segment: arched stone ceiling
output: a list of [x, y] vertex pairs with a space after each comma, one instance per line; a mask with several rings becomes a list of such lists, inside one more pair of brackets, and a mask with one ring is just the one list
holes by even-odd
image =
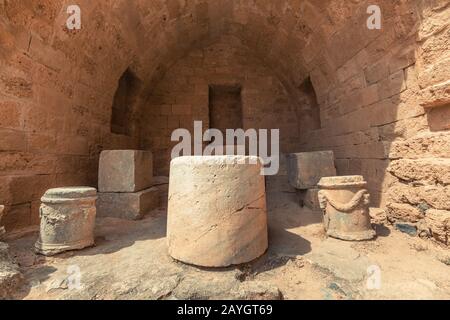
[[[4, 0], [3, 9], [12, 25], [29, 26], [33, 39], [64, 53], [67, 66], [66, 73], [72, 73], [74, 79], [87, 82], [103, 91], [108, 87], [115, 86], [125, 68], [130, 67], [143, 82], [142, 91], [148, 92], [174, 62], [194, 48], [201, 47], [216, 41], [222, 34], [231, 34], [239, 38], [276, 74], [294, 97], [296, 90], [307, 76], [312, 74], [312, 81], [317, 91], [324, 91], [333, 81], [335, 71], [380, 33], [370, 33], [364, 26], [367, 18], [366, 9], [370, 2], [362, 0], [161, 0], [104, 0], [100, 1], [82, 0], [77, 1], [82, 10], [83, 29], [77, 32], [69, 32], [64, 28], [67, 17], [66, 10], [71, 1], [35, 0], [12, 1]], [[380, 1], [386, 20], [395, 15], [395, 3], [391, 1]]]

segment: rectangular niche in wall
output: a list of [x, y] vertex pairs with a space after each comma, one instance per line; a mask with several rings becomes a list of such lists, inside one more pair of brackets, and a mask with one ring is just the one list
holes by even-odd
[[136, 88], [137, 86], [138, 80], [128, 68], [121, 77], [119, 81], [118, 89], [115, 94], [113, 103], [111, 121], [111, 132], [116, 134], [127, 135], [131, 135], [131, 115], [132, 105], [134, 101]]
[[241, 90], [241, 86], [237, 85], [209, 85], [209, 112], [210, 128], [218, 129], [223, 133], [225, 138], [226, 129], [236, 129], [243, 128], [243, 120]]
[[320, 108], [317, 99], [316, 93], [312, 83], [310, 77], [308, 77], [299, 88], [303, 93], [305, 97], [305, 102], [308, 104], [307, 113], [303, 115], [305, 118], [306, 125], [303, 126], [309, 130], [313, 130], [320, 129], [321, 127]]

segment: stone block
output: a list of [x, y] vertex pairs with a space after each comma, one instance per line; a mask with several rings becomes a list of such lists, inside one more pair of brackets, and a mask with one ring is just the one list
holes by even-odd
[[[173, 258], [186, 263], [207, 267], [222, 267], [249, 262], [261, 256], [268, 249], [267, 210], [264, 177], [261, 173], [262, 163], [256, 157], [234, 156], [211, 156], [203, 157], [195, 156], [193, 157], [180, 157], [172, 160], [170, 174], [167, 234], [169, 253]], [[248, 160], [258, 160], [255, 164], [251, 164]]]
[[137, 192], [151, 187], [153, 175], [153, 157], [151, 151], [125, 150], [109, 150], [107, 151], [103, 151], [100, 156], [99, 175], [99, 192], [106, 192], [110, 193], [119, 192]]
[[12, 299], [12, 296], [24, 281], [24, 278], [20, 271], [20, 269], [16, 262], [14, 261], [12, 256], [9, 252], [9, 246], [5, 243], [0, 242], [0, 300], [8, 299]]
[[97, 203], [97, 213], [99, 217], [110, 217], [134, 220], [142, 218], [145, 214], [158, 207], [160, 202], [159, 195], [159, 191], [157, 187], [153, 187], [145, 190], [133, 193], [99, 193], [99, 197]]
[[422, 206], [426, 205], [435, 209], [450, 210], [450, 185], [444, 186], [439, 184], [427, 185], [419, 185], [417, 186], [399, 182], [392, 184], [389, 188], [389, 197], [392, 202], [403, 203], [407, 203], [416, 206]]
[[294, 188], [289, 184], [288, 177], [284, 175], [275, 175], [271, 176], [266, 176], [266, 189], [267, 193], [280, 192], [291, 193], [295, 193], [296, 189]]
[[317, 152], [297, 153], [287, 155], [287, 163], [289, 183], [294, 187], [298, 189], [307, 189], [315, 187], [321, 178], [324, 177], [336, 176], [336, 170], [334, 162], [334, 155], [333, 151], [321, 151]]
[[424, 218], [424, 213], [416, 207], [409, 204], [403, 203], [388, 203], [386, 208], [387, 212], [387, 216], [390, 221], [399, 221], [410, 222], [414, 223], [419, 221], [420, 219]]
[[158, 189], [159, 199], [159, 206], [165, 208], [167, 208], [168, 200], [169, 177], [165, 176], [155, 176], [153, 179], [152, 186]]
[[396, 177], [404, 181], [411, 182], [417, 181], [422, 184], [429, 184], [433, 185], [438, 184], [446, 185], [450, 184], [450, 159], [436, 158], [430, 158], [426, 159], [404, 159], [392, 161], [387, 170]]
[[369, 214], [371, 218], [371, 222], [375, 224], [383, 224], [387, 222], [387, 218], [386, 211], [381, 208], [370, 207], [369, 210]]
[[450, 132], [444, 132], [433, 132], [421, 134], [409, 139], [402, 141], [393, 142], [391, 146], [389, 156], [391, 159], [404, 158], [409, 158], [413, 159], [422, 158], [432, 158], [436, 157], [445, 158], [450, 158]]
[[302, 190], [300, 191], [300, 195], [303, 206], [305, 206], [313, 211], [320, 212], [322, 211], [320, 207], [319, 200], [318, 196], [319, 190], [318, 188], [310, 188], [312, 189]]
[[434, 239], [438, 241], [448, 245], [450, 242], [450, 211], [446, 210], [437, 210], [431, 209], [427, 210], [425, 220], [427, 226], [430, 230], [430, 232]]

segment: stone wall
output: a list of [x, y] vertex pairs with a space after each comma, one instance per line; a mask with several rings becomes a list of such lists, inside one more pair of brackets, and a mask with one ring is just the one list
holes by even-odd
[[[303, 0], [257, 1], [217, 0], [168, 1], [126, 0], [77, 1], [82, 13], [82, 30], [69, 31], [65, 26], [68, 2], [47, 0], [0, 1], [0, 204], [6, 204], [6, 225], [10, 230], [37, 223], [39, 199], [46, 188], [79, 184], [97, 185], [98, 153], [104, 149], [131, 148], [153, 148], [156, 152], [158, 171], [167, 172], [168, 135], [175, 126], [186, 127], [196, 118], [206, 121], [207, 85], [213, 81], [243, 81], [243, 102], [248, 126], [282, 127], [283, 151], [334, 150], [339, 174], [363, 174], [368, 182], [374, 206], [387, 207], [390, 221], [443, 221], [430, 234], [441, 242], [447, 229], [448, 206], [437, 204], [448, 196], [448, 181], [432, 179], [434, 173], [448, 168], [449, 90], [449, 22], [450, 0], [376, 0], [382, 11], [382, 30], [369, 30], [366, 26], [367, 8], [373, 1], [328, 0], [324, 1]], [[111, 111], [119, 80], [128, 69], [140, 84], [135, 88], [128, 135], [111, 134]], [[391, 195], [398, 188], [414, 194], [398, 198]], [[429, 188], [435, 188], [441, 197], [429, 200]], [[309, 80], [314, 91], [304, 90]], [[399, 205], [408, 210], [400, 215]], [[170, 98], [166, 102], [156, 97]], [[316, 117], [318, 107], [321, 121]]]
[[450, 54], [449, 50], [450, 28], [450, 13], [449, 2], [443, 1], [427, 7], [423, 8], [423, 16], [417, 39], [420, 46], [417, 52], [418, 59], [416, 65], [417, 75], [417, 83], [415, 89], [419, 96], [418, 101], [424, 108], [428, 129], [405, 140], [397, 141], [391, 146], [389, 156], [391, 160], [388, 170], [395, 178], [388, 191], [387, 213], [391, 222], [408, 223], [417, 227], [419, 235], [426, 237], [431, 237], [440, 242], [446, 244], [450, 244], [450, 131], [450, 84], [449, 80], [450, 68]]
[[[87, 23], [83, 32], [70, 32], [65, 28], [66, 8], [61, 1], [0, 1], [0, 122], [0, 203], [7, 205], [4, 223], [9, 231], [39, 223], [38, 210], [41, 196], [48, 188], [60, 186], [83, 185], [96, 185], [97, 166], [99, 152], [105, 148], [135, 148], [139, 146], [136, 137], [110, 134], [110, 119], [112, 101], [120, 72], [128, 67], [129, 60], [122, 57], [127, 51], [126, 44], [118, 45], [118, 38], [125, 38], [126, 31], [115, 30], [113, 25], [103, 25], [101, 29]], [[114, 21], [114, 17], [99, 10], [95, 11], [96, 4], [85, 4], [83, 12], [87, 22], [90, 18], [100, 24], [102, 20]], [[116, 53], [110, 56], [107, 64], [101, 64], [93, 58], [108, 53]]]
[[[330, 149], [335, 152], [338, 175], [362, 174], [368, 182], [374, 206], [385, 206], [387, 199], [386, 191], [394, 178], [386, 170], [389, 164], [389, 150], [392, 142], [409, 138], [428, 129], [425, 113], [418, 101], [417, 71], [415, 65], [417, 44], [416, 39], [417, 29], [420, 23], [420, 12], [413, 6], [392, 3], [382, 8], [383, 16], [382, 29], [361, 31], [365, 15], [346, 12], [348, 20], [344, 21], [335, 34], [330, 34], [325, 44], [329, 51], [335, 46], [330, 58], [336, 66], [336, 70], [328, 74], [317, 67], [310, 73], [320, 102], [322, 128], [310, 132], [302, 137], [302, 149], [306, 151]], [[346, 42], [335, 42], [340, 35]]]
[[193, 51], [173, 65], [154, 89], [143, 111], [141, 134], [144, 148], [153, 150], [155, 156], [156, 174], [168, 175], [171, 151], [173, 146], [179, 142], [171, 142], [171, 133], [178, 128], [187, 128], [192, 134], [194, 121], [202, 121], [204, 130], [209, 129], [209, 86], [218, 85], [241, 86], [241, 90], [243, 125], [244, 131], [250, 128], [259, 129], [280, 129], [280, 148], [282, 152], [295, 152], [297, 148], [300, 134], [298, 105], [290, 98], [284, 87], [275, 75], [243, 45], [238, 38], [231, 36], [224, 36], [220, 41], [204, 48]]

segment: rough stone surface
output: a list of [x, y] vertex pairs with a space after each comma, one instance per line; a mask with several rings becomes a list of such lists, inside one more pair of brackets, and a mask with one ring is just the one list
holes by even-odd
[[292, 193], [296, 193], [297, 190], [289, 184], [288, 178], [287, 175], [274, 175], [272, 176], [266, 176], [266, 180], [267, 192], [277, 192]]
[[282, 299], [282, 295], [280, 291], [277, 287], [272, 284], [259, 281], [247, 281], [240, 285], [234, 294], [235, 297], [240, 300], [278, 300]]
[[287, 164], [289, 181], [292, 186], [298, 189], [306, 189], [315, 187], [322, 177], [336, 176], [336, 170], [334, 162], [334, 153], [331, 151], [322, 151], [318, 152], [298, 153], [287, 155]]
[[312, 189], [302, 190], [300, 196], [302, 200], [303, 205], [309, 208], [314, 211], [318, 212], [322, 212], [321, 211], [318, 194], [320, 189], [316, 188], [310, 188]]
[[[168, 175], [172, 143], [170, 135], [176, 128], [186, 128], [193, 134], [192, 120], [203, 120], [205, 128], [209, 127], [209, 84], [241, 85], [242, 121], [245, 128], [279, 128], [281, 149], [283, 153], [334, 150], [339, 175], [361, 174], [368, 180], [368, 187], [376, 206], [385, 206], [390, 176], [386, 171], [390, 159], [448, 158], [450, 149], [448, 128], [449, 80], [448, 33], [450, 29], [447, 1], [381, 0], [377, 3], [384, 14], [382, 31], [365, 29], [367, 3], [359, 1], [266, 0], [256, 1], [164, 1], [160, 2], [116, 0], [114, 6], [93, 1], [81, 3], [81, 8], [96, 22], [83, 24], [83, 31], [63, 29], [67, 18], [67, 3], [47, 0], [41, 2], [17, 1], [2, 1], [0, 72], [0, 145], [0, 198], [6, 207], [5, 224], [9, 232], [38, 223], [39, 199], [48, 188], [72, 185], [97, 185], [99, 152], [104, 150], [145, 148], [154, 152], [156, 175]], [[134, 80], [126, 87], [123, 118], [115, 113], [124, 73]], [[127, 126], [126, 134], [116, 134], [114, 120], [118, 119]]]
[[315, 265], [332, 273], [337, 277], [349, 281], [361, 281], [367, 276], [367, 268], [373, 263], [366, 257], [352, 248], [347, 244], [334, 239], [326, 239], [316, 251], [306, 256], [306, 259], [310, 260]]
[[433, 159], [417, 159], [419, 160], [404, 159], [391, 162], [391, 163], [388, 169], [393, 175], [404, 181], [411, 182], [412, 181], [423, 184], [439, 184], [446, 185], [450, 184], [450, 159], [445, 159], [435, 158]]
[[411, 159], [426, 158], [450, 158], [450, 132], [443, 131], [445, 132], [435, 132], [419, 134], [404, 141], [394, 142], [390, 148], [390, 158], [394, 159], [399, 158], [407, 158]]
[[[450, 284], [448, 280], [448, 266], [439, 260], [449, 251], [437, 244], [404, 234], [389, 226], [378, 228], [380, 235], [376, 240], [368, 242], [346, 242], [323, 237], [321, 220], [307, 208], [300, 208], [289, 193], [268, 193], [268, 198], [271, 244], [267, 253], [260, 258], [247, 264], [221, 269], [200, 268], [175, 261], [167, 254], [167, 244], [164, 230], [167, 218], [165, 209], [138, 222], [111, 218], [98, 219], [96, 234], [98, 241], [97, 246], [83, 250], [77, 254], [67, 253], [62, 256], [44, 258], [36, 255], [30, 250], [37, 234], [31, 233], [10, 240], [11, 253], [23, 269], [25, 284], [14, 294], [16, 299], [98, 300], [201, 299], [240, 299], [239, 288], [245, 288], [247, 283], [259, 291], [275, 292], [277, 287], [285, 300], [320, 299], [335, 300], [356, 299], [450, 299]], [[366, 285], [369, 274], [367, 264], [381, 268], [382, 283], [380, 290], [367, 290]], [[82, 272], [82, 286], [80, 290], [69, 290], [67, 268], [71, 265], [78, 265]], [[320, 267], [317, 260], [309, 258], [312, 254], [326, 256], [327, 262], [320, 264], [329, 268]], [[256, 281], [262, 285], [253, 286]], [[329, 241], [334, 241], [334, 245], [329, 245]]]
[[97, 192], [95, 188], [85, 187], [68, 187], [64, 188], [49, 189], [42, 198], [42, 202], [40, 210], [41, 214], [40, 234], [35, 246], [38, 253], [49, 256], [57, 254], [65, 251], [81, 249], [94, 245], [94, 231], [96, 215], [96, 208]]
[[450, 211], [446, 210], [439, 210], [429, 209], [426, 213], [425, 223], [429, 229], [431, 234], [434, 239], [445, 244], [449, 244], [450, 240]]
[[99, 192], [137, 192], [151, 187], [153, 175], [153, 157], [151, 151], [125, 150], [111, 150], [109, 151], [103, 151], [100, 156], [99, 169]]
[[[423, 211], [428, 208], [432, 208], [444, 210], [450, 210], [450, 185], [446, 186], [438, 185], [416, 185], [418, 186], [403, 183], [399, 183], [392, 186], [389, 195], [390, 200], [401, 205], [403, 203], [411, 205]], [[415, 210], [411, 210], [412, 215], [415, 215]]]
[[326, 177], [321, 179], [318, 185], [320, 190], [318, 195], [320, 206], [324, 213], [324, 224], [327, 235], [340, 239], [347, 240], [367, 240], [375, 237], [375, 232], [371, 226], [369, 211], [370, 196], [368, 192], [365, 188], [367, 184], [362, 176], [344, 176], [340, 177]]
[[0, 242], [0, 300], [5, 299], [11, 298], [17, 289], [23, 282], [23, 277], [19, 270], [19, 267], [11, 257], [9, 251], [9, 246], [5, 243]]
[[2, 225], [2, 220], [4, 212], [4, 206], [2, 205], [0, 205], [0, 239], [1, 241], [3, 237], [6, 232], [5, 228]]
[[[180, 157], [172, 160], [170, 176], [167, 236], [170, 255], [177, 260], [196, 265], [214, 267], [234, 265], [250, 261], [262, 255], [266, 250], [268, 246], [266, 200], [264, 177], [261, 173], [261, 164], [258, 157], [231, 156], [201, 157]], [[240, 164], [239, 161], [247, 162], [247, 164]], [[256, 164], [248, 163], [256, 160]]]
[[294, 187], [290, 185], [288, 177], [286, 155], [280, 153], [279, 164], [279, 170], [277, 174], [268, 176], [265, 177], [266, 185], [266, 192], [277, 193], [295, 193], [298, 191]]
[[388, 203], [387, 208], [387, 212], [388, 216], [391, 221], [396, 221], [413, 222], [411, 223], [417, 222], [425, 216], [425, 212], [423, 212], [416, 207], [406, 203]]
[[143, 216], [159, 206], [159, 191], [157, 187], [152, 187], [152, 188], [133, 193], [99, 193], [97, 203], [97, 215], [100, 217], [111, 217], [135, 220], [141, 219]]
[[387, 216], [386, 211], [380, 208], [376, 208], [373, 207], [369, 208], [369, 214], [371, 218], [372, 223], [377, 224], [383, 224], [387, 222]]

